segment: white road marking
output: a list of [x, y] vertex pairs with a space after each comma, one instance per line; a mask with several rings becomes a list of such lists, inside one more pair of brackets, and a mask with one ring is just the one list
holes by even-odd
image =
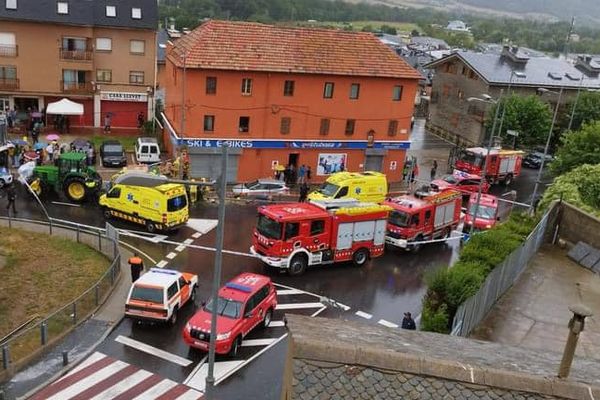
[[269, 327], [283, 327], [285, 326], [285, 322], [283, 321], [276, 321], [272, 320], [269, 325]]
[[143, 393], [133, 399], [134, 400], [141, 400], [154, 399], [158, 397], [177, 385], [177, 383], [167, 379], [165, 379], [159, 383]]
[[68, 399], [75, 396], [97, 383], [113, 375], [128, 366], [130, 364], [120, 361], [116, 361], [112, 363], [88, 376], [78, 381], [74, 384], [60, 391], [47, 399], [48, 400], [55, 400]]
[[169, 262], [165, 260], [161, 260], [160, 262], [155, 265], [159, 268], [164, 268], [168, 263]]
[[120, 394], [137, 385], [144, 380], [154, 374], [144, 370], [139, 370], [106, 390], [97, 395], [89, 400], [110, 400], [116, 397]]
[[372, 317], [372, 315], [361, 311], [358, 311], [354, 314], [356, 315], [363, 318], [367, 319], [371, 319]]
[[189, 389], [188, 391], [176, 398], [176, 400], [198, 400], [198, 399], [201, 394], [197, 391], [193, 389]]
[[378, 323], [384, 326], [391, 328], [398, 328], [398, 325], [391, 322], [387, 321], [383, 319], [382, 319], [378, 321]]
[[81, 207], [81, 205], [77, 204], [62, 202], [52, 201], [52, 204], [62, 205], [66, 206], [77, 207]]
[[148, 240], [154, 243], [159, 243], [163, 241], [168, 238], [168, 236], [162, 235], [154, 235], [153, 237]]
[[174, 363], [185, 367], [193, 363], [188, 359], [179, 356], [154, 347], [139, 341], [120, 335], [114, 340], [123, 344], [131, 347], [135, 349], [155, 356]]
[[265, 338], [263, 339], [251, 339], [243, 340], [242, 343], [242, 347], [264, 346], [265, 346], [269, 345], [277, 340], [276, 338]]
[[95, 352], [90, 356], [74, 368], [67, 374], [62, 378], [58, 380], [60, 380], [64, 379], [69, 376], [98, 361], [99, 361], [107, 356], [102, 353], [98, 352]]
[[[196, 374], [187, 381], [186, 385], [191, 387], [197, 390], [204, 391], [205, 389], [205, 381], [208, 374], [208, 364], [204, 363], [201, 367]], [[237, 370], [236, 368], [243, 364], [245, 362], [242, 360], [236, 360], [230, 361], [215, 362], [214, 367], [214, 377], [217, 379], [231, 371]]]
[[196, 366], [192, 371], [186, 378], [183, 382], [184, 385], [188, 385], [189, 379], [190, 381], [193, 377], [206, 362], [208, 358], [208, 355], [206, 355]]
[[197, 232], [193, 234], [192, 237], [197, 239], [198, 238], [199, 238], [203, 235], [201, 234], [203, 233]]
[[319, 308], [323, 307], [323, 304], [319, 302], [315, 302], [311, 303], [293, 303], [279, 304], [276, 306], [276, 310], [287, 310], [298, 309], [315, 308]]
[[324, 306], [312, 314], [311, 315], [310, 317], [316, 317], [318, 315], [328, 307]]
[[[193, 239], [189, 239], [189, 238], [185, 240], [184, 241], [183, 243], [187, 245], [192, 244], [194, 240]], [[193, 234], [192, 236], [194, 236]]]
[[180, 245], [176, 247], [175, 250], [175, 251], [179, 252], [183, 251], [186, 247], [187, 246], [181, 245]]
[[278, 296], [288, 295], [303, 294], [304, 292], [300, 290], [296, 289], [281, 289], [276, 291]]
[[177, 253], [173, 252], [170, 252], [170, 253], [166, 255], [166, 259], [167, 258], [171, 260], [177, 256]]
[[190, 218], [187, 223], [187, 226], [197, 231], [198, 233], [205, 234], [209, 232], [217, 226], [218, 222], [216, 219], [198, 219]]

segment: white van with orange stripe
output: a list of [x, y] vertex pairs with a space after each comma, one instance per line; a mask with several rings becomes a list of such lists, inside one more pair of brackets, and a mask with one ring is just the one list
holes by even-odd
[[194, 303], [198, 281], [197, 275], [168, 269], [152, 268], [132, 284], [125, 306], [125, 315], [134, 319], [161, 322], [168, 322], [173, 325], [176, 323], [178, 311], [187, 303]]

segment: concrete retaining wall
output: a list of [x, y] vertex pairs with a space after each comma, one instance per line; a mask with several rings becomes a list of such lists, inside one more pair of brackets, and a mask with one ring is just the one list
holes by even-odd
[[573, 244], [582, 241], [587, 243], [596, 248], [600, 248], [600, 220], [592, 215], [585, 212], [565, 202], [562, 202], [561, 209], [561, 213], [559, 231], [559, 236], [563, 239]]

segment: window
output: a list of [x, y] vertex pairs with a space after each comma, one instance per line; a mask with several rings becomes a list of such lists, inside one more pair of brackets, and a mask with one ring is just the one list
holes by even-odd
[[341, 198], [348, 195], [349, 187], [347, 186], [345, 186], [341, 188], [335, 196], [336, 199]]
[[313, 236], [323, 233], [325, 229], [325, 222], [326, 221], [322, 220], [311, 221], [311, 229], [310, 233], [312, 237]]
[[472, 70], [470, 70], [469, 73], [469, 79], [477, 80], [478, 78], [477, 74]]
[[356, 83], [352, 83], [350, 87], [350, 96], [349, 94], [350, 99], [357, 99], [359, 98], [360, 84]]
[[348, 119], [346, 122], [345, 130], [345, 134], [348, 135], [352, 135], [354, 134], [355, 124], [355, 120], [353, 119]]
[[327, 82], [324, 84], [324, 88], [323, 97], [326, 98], [331, 98], [333, 97], [334, 87], [334, 83], [332, 82]]
[[327, 134], [328, 136], [330, 125], [330, 120], [328, 119], [321, 119], [320, 124], [320, 135], [326, 136]]
[[144, 72], [142, 71], [130, 71], [129, 76], [129, 82], [133, 84], [143, 84], [144, 82]]
[[398, 125], [398, 121], [396, 120], [390, 120], [388, 126], [388, 136], [396, 136], [397, 132]]
[[59, 1], [58, 3], [57, 1], [57, 13], [60, 14], [68, 14], [69, 12], [69, 6], [67, 2], [63, 2]]
[[246, 116], [241, 116], [239, 119], [239, 129], [238, 127], [239, 132], [249, 132], [250, 117]]
[[289, 117], [283, 117], [281, 118], [280, 127], [280, 133], [283, 134], [289, 134], [290, 132], [291, 118]]
[[425, 213], [424, 218], [426, 226], [427, 225], [431, 218], [431, 214], [432, 214], [431, 210], [427, 210]]
[[206, 94], [208, 94], [212, 95], [216, 94], [217, 88], [217, 78], [215, 77], [206, 77], [206, 86], [205, 90]]
[[121, 193], [121, 188], [117, 187], [115, 187], [107, 194], [107, 198], [119, 198]]
[[299, 228], [300, 224], [298, 223], [286, 223], [285, 228], [285, 233], [284, 240], [292, 239], [293, 238], [298, 236], [299, 232]]
[[403, 86], [399, 85], [395, 85], [393, 88], [393, 101], [400, 101], [402, 98]]
[[286, 80], [284, 84], [284, 96], [293, 96], [294, 92], [295, 81], [291, 80]]
[[4, 32], [0, 32], [0, 56], [14, 57], [18, 55], [18, 49], [16, 43], [16, 37], [14, 33]]
[[212, 132], [214, 131], [214, 127], [215, 117], [214, 115], [205, 115], [204, 118], [204, 131], [207, 132]]
[[141, 40], [131, 40], [130, 43], [130, 53], [135, 54], [144, 54], [145, 52], [145, 41]]
[[112, 71], [107, 69], [98, 69], [96, 72], [96, 80], [99, 82], [111, 82], [112, 80]]
[[108, 5], [106, 7], [106, 16], [109, 17], [116, 17], [116, 6], [112, 6]]
[[167, 290], [167, 299], [170, 299], [178, 293], [177, 282], [174, 282]]
[[132, 8], [131, 11], [131, 18], [134, 19], [142, 19], [142, 12], [141, 8]]
[[419, 216], [419, 214], [414, 214], [411, 219], [410, 225], [414, 226], [418, 226], [420, 221]]
[[96, 38], [96, 50], [99, 51], [111, 51], [112, 49], [112, 39], [110, 38]]
[[6, 9], [17, 9], [17, 0], [6, 0]]
[[241, 91], [242, 95], [251, 95], [252, 87], [252, 79], [248, 78], [243, 78], [242, 81]]

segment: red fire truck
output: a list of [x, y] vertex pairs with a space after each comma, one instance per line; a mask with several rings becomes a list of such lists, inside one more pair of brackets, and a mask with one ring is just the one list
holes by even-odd
[[462, 198], [461, 192], [452, 189], [439, 192], [431, 191], [418, 191], [413, 195], [405, 195], [388, 200], [384, 204], [392, 207], [389, 217], [386, 238], [386, 243], [390, 245], [408, 250], [417, 251], [422, 245], [410, 243], [450, 237], [452, 231], [456, 229], [460, 221]]
[[500, 148], [491, 148], [488, 155], [488, 149], [480, 147], [474, 148], [467, 148], [460, 153], [458, 158], [455, 162], [454, 168], [460, 171], [481, 176], [485, 158], [488, 157], [485, 176], [490, 183], [495, 184], [501, 182], [508, 186], [512, 181], [516, 177], [521, 173], [521, 165], [524, 152], [515, 150], [504, 150]]
[[[499, 197], [488, 194], [481, 194], [478, 207], [477, 204], [478, 193], [472, 193], [469, 199], [467, 210], [464, 220], [463, 232], [470, 232], [471, 227], [474, 223], [474, 231], [481, 231], [490, 229], [496, 225], [497, 223], [506, 219], [512, 211], [514, 201], [516, 200], [516, 191], [512, 191], [506, 193]], [[474, 213], [477, 208], [477, 217], [473, 218]]]
[[268, 265], [277, 268], [287, 269], [290, 275], [301, 275], [308, 266], [327, 264], [351, 260], [355, 265], [362, 266], [371, 258], [382, 255], [385, 247], [385, 236], [389, 207], [372, 203], [362, 203], [354, 199], [338, 199], [333, 200], [273, 205], [259, 207], [258, 223], [253, 233], [253, 245], [249, 251]]

